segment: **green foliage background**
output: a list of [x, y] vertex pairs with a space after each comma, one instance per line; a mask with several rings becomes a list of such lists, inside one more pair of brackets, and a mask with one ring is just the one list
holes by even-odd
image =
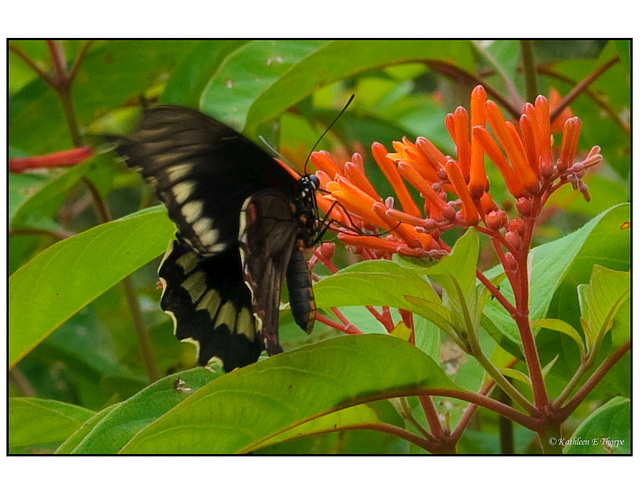
[[[417, 338], [418, 349], [393, 337], [378, 335], [334, 339], [338, 333], [319, 325], [309, 338], [297, 330], [286, 312], [281, 313], [281, 333], [287, 353], [226, 376], [194, 367], [194, 353], [190, 345], [174, 341], [171, 322], [159, 309], [155, 270], [174, 229], [142, 181], [107, 152], [71, 169], [8, 175], [9, 361], [10, 371], [9, 452], [111, 453], [192, 452], [327, 453], [424, 453], [422, 449], [403, 439], [375, 431], [379, 422], [405, 427], [405, 421], [386, 399], [440, 386], [476, 391], [483, 382], [483, 372], [474, 361], [441, 355], [445, 339], [426, 319]], [[424, 135], [451, 156], [456, 152], [444, 126], [444, 116], [460, 105], [468, 106], [469, 92], [479, 81], [505, 95], [507, 78], [524, 95], [518, 42], [423, 41], [419, 40], [359, 41], [284, 40], [142, 41], [92, 41], [71, 89], [78, 123], [88, 143], [102, 133], [126, 133], [133, 127], [141, 99], [193, 107], [226, 122], [255, 140], [262, 135], [301, 168], [312, 145], [352, 92], [357, 99], [318, 148], [350, 150], [379, 140], [390, 149], [392, 141]], [[579, 150], [600, 145], [606, 166], [585, 177], [593, 200], [588, 203], [568, 186], [551, 199], [549, 219], [537, 230], [533, 270], [543, 275], [531, 281], [536, 318], [562, 318], [579, 328], [580, 309], [576, 286], [589, 283], [594, 263], [622, 272], [630, 269], [629, 229], [620, 229], [629, 216], [630, 189], [630, 43], [626, 41], [541, 41], [534, 42], [540, 94], [548, 95], [552, 86], [564, 95], [596, 68], [617, 56], [620, 60], [577, 97], [570, 108], [583, 121]], [[9, 52], [9, 157], [34, 156], [73, 147], [59, 97], [14, 52]], [[318, 306], [375, 304], [400, 307], [392, 281], [382, 292], [374, 283], [363, 290], [363, 280], [373, 280], [366, 266], [324, 279], [317, 287]], [[630, 410], [622, 400], [630, 396], [629, 357], [624, 357], [566, 425], [573, 432], [594, 408], [619, 395], [597, 419], [609, 413]], [[563, 389], [579, 357], [570, 335], [542, 328], [537, 337], [544, 366], [560, 356], [547, 377], [550, 392]], [[477, 422], [465, 432], [457, 448], [462, 453], [498, 453], [497, 415], [480, 409]], [[121, 280], [131, 275], [158, 372], [164, 378], [150, 385]], [[518, 352], [510, 324], [491, 301], [483, 318], [483, 346], [495, 353]], [[45, 41], [10, 41], [47, 71], [51, 64]], [[368, 334], [386, 333], [362, 307], [343, 307], [345, 314]], [[104, 199], [114, 220], [101, 225], [83, 180], [89, 179]], [[602, 352], [624, 339], [630, 305], [626, 301]], [[466, 402], [443, 398], [437, 401], [438, 410], [455, 424]], [[538, 451], [530, 431], [516, 426], [516, 452]], [[392, 194], [369, 155], [364, 155], [368, 175], [382, 194]], [[375, 266], [374, 276], [416, 277], [411, 268]], [[491, 178], [491, 192], [507, 211], [514, 209], [496, 174]], [[65, 42], [67, 60], [71, 63], [84, 41]], [[481, 269], [496, 264], [480, 244]], [[356, 302], [342, 299], [349, 284], [360, 291]], [[337, 254], [343, 267], [351, 261], [347, 253]], [[413, 285], [414, 297], [430, 297]], [[416, 398], [409, 398], [410, 406], [420, 409]]]

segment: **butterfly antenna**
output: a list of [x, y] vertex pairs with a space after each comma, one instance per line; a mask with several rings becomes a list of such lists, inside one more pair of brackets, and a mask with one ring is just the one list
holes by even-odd
[[313, 153], [320, 142], [341, 116], [348, 108], [355, 97], [355, 94], [352, 94], [347, 102], [342, 109], [330, 124], [324, 131], [314, 144], [305, 161], [304, 166], [304, 172], [306, 176], [307, 166], [310, 159], [311, 154]]
[[286, 163], [290, 165], [289, 160], [288, 160], [279, 152], [272, 146], [266, 140], [262, 135], [258, 136], [258, 137], [265, 147], [267, 148], [275, 155], [279, 158]]

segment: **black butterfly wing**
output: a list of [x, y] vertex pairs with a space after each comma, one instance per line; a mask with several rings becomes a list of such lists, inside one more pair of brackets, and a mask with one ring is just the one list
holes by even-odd
[[296, 242], [296, 233], [299, 225], [293, 211], [294, 195], [299, 182], [256, 145], [225, 125], [193, 110], [174, 106], [160, 106], [146, 112], [137, 130], [128, 138], [116, 138], [116, 150], [131, 168], [137, 169], [152, 186], [165, 205], [178, 230], [178, 241], [173, 242], [159, 269], [163, 290], [160, 307], [173, 317], [177, 338], [194, 341], [199, 347], [198, 361], [204, 365], [213, 357], [221, 358], [226, 371], [255, 362], [264, 346], [271, 355], [281, 351], [278, 341], [278, 312], [282, 282], [293, 250], [299, 272], [302, 265]]
[[282, 352], [278, 339], [278, 318], [282, 284], [296, 243], [297, 225], [293, 208], [293, 196], [278, 190], [264, 190], [247, 199], [241, 214], [240, 231], [240, 250], [243, 263], [245, 280], [251, 291], [253, 310], [258, 329], [261, 334], [265, 347], [270, 355]]
[[250, 292], [243, 279], [239, 250], [233, 249], [212, 257], [202, 257], [188, 246], [173, 240], [160, 266], [158, 272], [163, 288], [160, 307], [174, 319], [174, 330], [178, 339], [192, 341], [198, 347], [198, 362], [205, 366], [213, 356], [222, 360], [225, 371], [250, 364], [257, 360], [263, 348], [256, 331]]
[[265, 188], [276, 187], [291, 191], [297, 187], [297, 180], [255, 144], [227, 126], [196, 111], [176, 106], [160, 106], [145, 112], [137, 130], [128, 138], [117, 140], [116, 152], [123, 157], [129, 166], [139, 171], [155, 190], [157, 195], [166, 206], [170, 217], [177, 227], [181, 239], [203, 256], [211, 256], [237, 246], [240, 211], [247, 197]]

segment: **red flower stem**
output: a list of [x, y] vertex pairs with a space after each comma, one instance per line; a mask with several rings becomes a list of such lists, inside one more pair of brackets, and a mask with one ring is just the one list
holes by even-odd
[[511, 315], [515, 314], [516, 309], [506, 298], [490, 280], [478, 269], [476, 269], [476, 276], [485, 287], [490, 291], [492, 295]]
[[418, 396], [426, 418], [430, 428], [431, 432], [437, 440], [444, 437], [445, 433], [440, 423], [437, 412], [434, 405], [431, 397], [427, 395]]
[[555, 419], [560, 423], [567, 419], [618, 361], [630, 350], [631, 344], [630, 340], [628, 340], [612, 354], [605, 359], [584, 384], [560, 411]]
[[387, 423], [359, 423], [355, 424], [349, 425], [335, 429], [327, 430], [327, 433], [342, 430], [373, 430], [392, 435], [406, 440], [431, 453], [439, 453], [438, 443], [435, 441], [430, 439], [426, 439], [403, 428]]
[[365, 306], [369, 311], [385, 328], [388, 333], [392, 332], [394, 327], [388, 307], [382, 307], [382, 313], [378, 312], [373, 306]]
[[345, 325], [336, 322], [320, 314], [316, 314], [316, 321], [317, 321], [337, 330], [347, 334], [358, 335], [363, 333], [352, 324], [348, 323]]
[[346, 325], [350, 324], [349, 320], [345, 317], [343, 313], [337, 308], [331, 308], [333, 313], [337, 316], [342, 323], [342, 324]]
[[332, 261], [328, 259], [320, 253], [319, 249], [311, 249], [311, 251], [322, 264], [333, 274], [335, 274], [338, 270], [335, 266]]
[[520, 294], [516, 295], [516, 314], [512, 316], [518, 327], [522, 343], [524, 355], [532, 385], [532, 389], [534, 398], [534, 403], [540, 414], [547, 409], [549, 405], [549, 399], [547, 393], [541, 366], [535, 342], [529, 321], [528, 296], [527, 249], [518, 261], [518, 271], [517, 276], [521, 284]]
[[[465, 409], [462, 416], [458, 422], [454, 430], [451, 434], [450, 437], [457, 442], [478, 407], [477, 404], [470, 403]], [[481, 395], [487, 396], [490, 391], [492, 390], [495, 385], [495, 381], [491, 379], [482, 387], [478, 393]]]
[[478, 231], [488, 236], [497, 241], [505, 247], [508, 251], [513, 251], [513, 248], [500, 233], [493, 230], [488, 229], [484, 227], [477, 225], [473, 227]]
[[469, 402], [478, 406], [484, 407], [497, 413], [533, 431], [539, 431], [543, 425], [543, 421], [539, 418], [532, 417], [518, 411], [512, 407], [501, 402], [481, 394], [462, 390], [453, 390], [441, 388], [425, 388], [418, 395], [425, 395], [451, 397]]

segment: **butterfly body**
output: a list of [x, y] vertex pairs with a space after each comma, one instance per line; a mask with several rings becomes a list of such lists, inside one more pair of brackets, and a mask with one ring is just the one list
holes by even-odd
[[318, 226], [315, 199], [317, 180], [314, 176], [295, 177], [253, 143], [229, 127], [196, 111], [176, 106], [160, 106], [146, 112], [137, 130], [128, 138], [118, 139], [116, 149], [130, 167], [137, 169], [155, 190], [177, 228], [176, 236], [162, 262], [158, 273], [163, 286], [161, 308], [173, 317], [177, 338], [192, 340], [199, 348], [198, 361], [204, 365], [213, 357], [220, 359], [226, 371], [255, 362], [264, 347], [270, 355], [282, 351], [278, 339], [278, 320], [281, 286], [287, 278], [294, 320], [307, 332], [311, 331], [315, 314], [310, 274], [304, 251], [317, 240]]

